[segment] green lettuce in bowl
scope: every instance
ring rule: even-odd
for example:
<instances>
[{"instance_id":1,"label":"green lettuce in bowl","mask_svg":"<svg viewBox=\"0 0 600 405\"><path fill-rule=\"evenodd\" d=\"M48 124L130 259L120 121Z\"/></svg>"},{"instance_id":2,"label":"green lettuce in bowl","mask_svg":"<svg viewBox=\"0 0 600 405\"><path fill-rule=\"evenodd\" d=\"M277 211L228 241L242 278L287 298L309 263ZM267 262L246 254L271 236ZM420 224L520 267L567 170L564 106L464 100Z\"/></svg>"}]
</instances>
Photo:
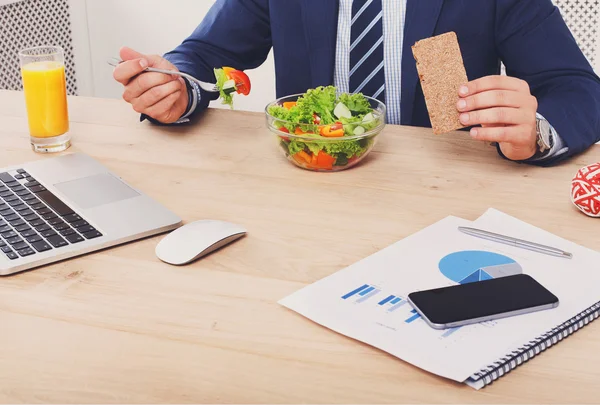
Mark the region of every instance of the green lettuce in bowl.
<instances>
[{"instance_id":1,"label":"green lettuce in bowl","mask_svg":"<svg viewBox=\"0 0 600 405\"><path fill-rule=\"evenodd\" d=\"M366 157L373 148L377 137L385 126L386 106L379 101L361 94L337 93L336 88L332 86L309 89L306 93L284 97L269 104L266 108L267 127L274 134L288 160L302 168L315 171L337 171L347 169L356 165Z\"/></svg>"}]
</instances>

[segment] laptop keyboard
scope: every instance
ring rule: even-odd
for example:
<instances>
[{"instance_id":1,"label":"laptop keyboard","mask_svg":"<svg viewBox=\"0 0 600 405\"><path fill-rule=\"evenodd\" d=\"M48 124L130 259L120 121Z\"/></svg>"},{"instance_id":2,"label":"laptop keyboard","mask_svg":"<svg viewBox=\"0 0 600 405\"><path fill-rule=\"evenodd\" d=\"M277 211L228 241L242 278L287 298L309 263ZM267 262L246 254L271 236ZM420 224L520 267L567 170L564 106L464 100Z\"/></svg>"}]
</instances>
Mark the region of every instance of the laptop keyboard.
<instances>
[{"instance_id":1,"label":"laptop keyboard","mask_svg":"<svg viewBox=\"0 0 600 405\"><path fill-rule=\"evenodd\" d=\"M72 210L56 196L41 185L23 169L19 169L14 176L8 173L0 173L0 251L11 260L15 260L21 257L25 257L79 243L88 240L104 236Z\"/></svg>"}]
</instances>

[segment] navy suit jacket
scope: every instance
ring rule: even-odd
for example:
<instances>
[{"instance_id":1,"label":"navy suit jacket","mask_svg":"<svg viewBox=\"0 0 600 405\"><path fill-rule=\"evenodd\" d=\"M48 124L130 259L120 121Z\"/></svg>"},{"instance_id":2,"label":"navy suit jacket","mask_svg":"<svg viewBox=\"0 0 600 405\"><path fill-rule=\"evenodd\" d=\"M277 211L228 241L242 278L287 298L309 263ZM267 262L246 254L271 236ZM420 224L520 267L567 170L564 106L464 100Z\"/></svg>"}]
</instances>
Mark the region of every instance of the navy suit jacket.
<instances>
[{"instance_id":1,"label":"navy suit jacket","mask_svg":"<svg viewBox=\"0 0 600 405\"><path fill-rule=\"evenodd\" d=\"M544 116L557 131L569 148L568 154L542 164L552 164L581 152L600 140L600 80L582 53L556 7L548 0L408 0L403 45L401 124L406 125L431 127L411 48L417 40L451 31L457 34L469 80L499 73L501 60L505 65L508 75L526 80L539 104L538 112ZM333 84L337 28L338 0L217 0L206 17L189 38L165 56L181 70L205 81L214 82L214 67L230 66L242 70L255 68L263 63L272 48L274 53L277 97L304 92L310 88ZM198 110L202 110L219 95L203 92Z\"/></svg>"}]
</instances>

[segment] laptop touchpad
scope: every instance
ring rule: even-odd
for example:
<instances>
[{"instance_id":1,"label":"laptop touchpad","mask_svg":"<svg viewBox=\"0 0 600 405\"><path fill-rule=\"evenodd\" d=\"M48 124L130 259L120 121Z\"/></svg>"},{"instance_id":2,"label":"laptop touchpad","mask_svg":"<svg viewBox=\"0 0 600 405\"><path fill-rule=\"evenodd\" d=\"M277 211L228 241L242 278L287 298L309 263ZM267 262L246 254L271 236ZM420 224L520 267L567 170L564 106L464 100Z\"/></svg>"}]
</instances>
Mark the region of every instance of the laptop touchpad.
<instances>
[{"instance_id":1,"label":"laptop touchpad","mask_svg":"<svg viewBox=\"0 0 600 405\"><path fill-rule=\"evenodd\" d=\"M139 193L134 190L117 178L107 173L70 181L53 185L70 200L83 209L88 209L104 205L139 196Z\"/></svg>"}]
</instances>

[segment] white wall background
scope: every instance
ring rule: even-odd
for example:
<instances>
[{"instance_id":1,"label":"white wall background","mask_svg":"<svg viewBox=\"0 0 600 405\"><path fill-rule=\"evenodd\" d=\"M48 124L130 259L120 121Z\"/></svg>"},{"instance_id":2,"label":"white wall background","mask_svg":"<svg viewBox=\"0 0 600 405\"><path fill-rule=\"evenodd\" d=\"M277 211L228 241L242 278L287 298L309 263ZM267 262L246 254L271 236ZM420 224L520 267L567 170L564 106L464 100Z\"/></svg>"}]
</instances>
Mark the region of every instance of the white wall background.
<instances>
[{"instance_id":1,"label":"white wall background","mask_svg":"<svg viewBox=\"0 0 600 405\"><path fill-rule=\"evenodd\" d=\"M72 0L73 27L79 80L82 95L92 95L98 97L120 98L122 94L122 87L112 79L112 67L105 61L110 57L118 57L118 52L121 46L128 46L143 53L156 54L163 54L175 47L190 34L202 20L215 0ZM265 105L275 98L275 87L272 53L266 62L260 68L246 72L251 79L253 88L251 94L247 98L238 94L234 101L236 110L263 111ZM228 108L215 101L210 106L220 108Z\"/></svg>"},{"instance_id":2,"label":"white wall background","mask_svg":"<svg viewBox=\"0 0 600 405\"><path fill-rule=\"evenodd\" d=\"M112 67L106 63L106 58L118 56L119 47L126 45L145 53L162 54L172 49L188 36L203 19L216 0L70 0L79 94L88 96L120 98L122 93L121 86L112 79ZM247 72L253 83L252 93L249 97L237 96L235 100L236 109L262 112L266 104L274 99L275 91L273 59L271 54L264 65L255 70ZM563 11L573 19L572 23L585 23L576 25L577 30L587 33L585 24L599 19L589 17L587 12L592 7L597 10L597 5L590 6L591 2L575 0L553 0L563 6ZM600 27L592 27L591 35L596 35L595 43L600 44ZM600 45L596 50L595 68L600 74ZM0 6L17 2L21 0L0 0ZM217 101L212 103L213 107L227 108Z\"/></svg>"}]
</instances>

